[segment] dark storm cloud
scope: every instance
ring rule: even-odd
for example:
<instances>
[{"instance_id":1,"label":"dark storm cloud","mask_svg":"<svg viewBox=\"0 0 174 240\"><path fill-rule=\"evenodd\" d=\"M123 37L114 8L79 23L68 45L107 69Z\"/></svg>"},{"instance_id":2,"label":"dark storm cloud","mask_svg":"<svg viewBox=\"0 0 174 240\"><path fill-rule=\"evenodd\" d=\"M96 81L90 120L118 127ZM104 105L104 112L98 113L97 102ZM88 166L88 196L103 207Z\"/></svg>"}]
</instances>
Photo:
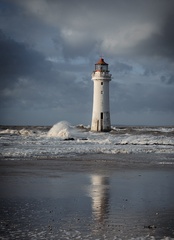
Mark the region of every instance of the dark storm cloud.
<instances>
[{"instance_id":1,"label":"dark storm cloud","mask_svg":"<svg viewBox=\"0 0 174 240\"><path fill-rule=\"evenodd\" d=\"M88 38L85 42L84 40L81 42L80 43L76 42L72 44L71 40L70 42L69 42L62 40L64 39L59 39L58 41L54 40L55 45L61 46L63 57L66 59L71 58L82 57L87 57L92 50L96 50L95 49L96 42L94 41L90 41Z\"/></svg>"},{"instance_id":2,"label":"dark storm cloud","mask_svg":"<svg viewBox=\"0 0 174 240\"><path fill-rule=\"evenodd\" d=\"M165 113L173 112L174 100L173 94L172 94L174 89L169 87L165 88L162 86L154 86L150 88L147 88L145 83L141 84L129 84L121 83L113 84L112 82L111 95L111 105L112 109L117 109L117 112L123 111L129 113L133 112L131 111L136 111L142 113L148 110L149 111L158 111L167 112Z\"/></svg>"},{"instance_id":3,"label":"dark storm cloud","mask_svg":"<svg viewBox=\"0 0 174 240\"><path fill-rule=\"evenodd\" d=\"M99 54L103 53L107 55L128 55L132 57L135 55L163 55L171 57L173 54L173 14L174 2L170 0L160 1L162 0L146 1L139 0L125 1L118 0L114 1L82 1L74 0L73 4L68 1L50 1L42 0L34 1L8 0L6 3L6 14L2 11L4 21L3 28L7 31L11 31L16 38L21 38L34 44L36 48L42 49L42 51L49 51L53 53L53 46L56 42L57 49L67 58L74 58L78 56L87 56L91 53L97 52ZM49 44L43 46L43 40ZM51 39L57 40L51 44ZM20 19L20 29L18 26ZM41 38L40 44L37 44Z\"/></svg>"},{"instance_id":4,"label":"dark storm cloud","mask_svg":"<svg viewBox=\"0 0 174 240\"><path fill-rule=\"evenodd\" d=\"M156 74L156 73L152 67L150 68L146 68L144 71L143 75L147 77L151 76L155 74Z\"/></svg>"},{"instance_id":5,"label":"dark storm cloud","mask_svg":"<svg viewBox=\"0 0 174 240\"><path fill-rule=\"evenodd\" d=\"M170 75L170 76L165 77L167 76L161 76L161 78L160 78L162 82L170 85L170 84L174 84L174 75Z\"/></svg>"},{"instance_id":6,"label":"dark storm cloud","mask_svg":"<svg viewBox=\"0 0 174 240\"><path fill-rule=\"evenodd\" d=\"M113 66L111 66L116 73L122 73L126 74L132 71L133 69L133 67L131 65L127 64L117 61L113 64L111 65Z\"/></svg>"},{"instance_id":7,"label":"dark storm cloud","mask_svg":"<svg viewBox=\"0 0 174 240\"><path fill-rule=\"evenodd\" d=\"M56 119L57 113L62 120L66 117L79 123L79 119L84 122L91 117L92 103L92 88L91 73L94 69L94 65L100 55L104 55L104 59L108 62L114 80L110 82L111 90L111 103L113 114L125 112L131 116L133 112L144 114L147 109L152 112L159 111L162 115L173 111L173 82L174 31L173 27L174 17L173 11L174 7L174 1L168 0L136 0L126 1L120 0L72 1L66 0L62 1L52 0L32 0L28 1L16 0L1 0L0 7L0 49L1 105L6 113L10 116L8 109L13 109L13 114L17 108L22 109L22 114L26 108L31 114L35 108L38 112L43 109L42 113L45 119L45 123L52 118ZM37 120L42 119L38 113ZM154 121L159 119L159 114ZM31 117L33 123L35 117ZM4 123L6 118L4 114Z\"/></svg>"},{"instance_id":8,"label":"dark storm cloud","mask_svg":"<svg viewBox=\"0 0 174 240\"><path fill-rule=\"evenodd\" d=\"M170 84L174 84L174 75L171 75L169 78L167 83Z\"/></svg>"},{"instance_id":9,"label":"dark storm cloud","mask_svg":"<svg viewBox=\"0 0 174 240\"><path fill-rule=\"evenodd\" d=\"M165 51L164 49L164 54L165 54L170 57L174 58L174 27L173 29L174 15L173 11L172 9L172 13L166 17L166 21L164 23L162 30L163 39L162 40L163 45L167 46L166 47ZM173 6L174 8L174 3Z\"/></svg>"},{"instance_id":10,"label":"dark storm cloud","mask_svg":"<svg viewBox=\"0 0 174 240\"><path fill-rule=\"evenodd\" d=\"M2 87L9 86L14 86L19 77L30 77L32 80L32 77L37 76L39 80L39 75L46 76L48 70L49 72L51 67L49 62L45 61L44 56L40 53L32 49L27 45L26 44L17 42L9 37L7 37L1 30L0 32L0 67L1 85Z\"/></svg>"},{"instance_id":11,"label":"dark storm cloud","mask_svg":"<svg viewBox=\"0 0 174 240\"><path fill-rule=\"evenodd\" d=\"M157 56L171 58L173 59L174 57L174 30L173 26L174 18L174 14L170 14L168 17L167 15L165 21L161 25L158 33L153 33L146 39L138 43L135 47L135 52L142 55L142 54L146 56L146 55L151 56Z\"/></svg>"},{"instance_id":12,"label":"dark storm cloud","mask_svg":"<svg viewBox=\"0 0 174 240\"><path fill-rule=\"evenodd\" d=\"M1 31L0 34L0 73L1 83L0 81L1 89L1 106L16 105L26 108L34 107L39 108L43 108L68 105L77 104L77 99L80 99L81 94L83 94L84 98L86 97L84 89L84 85L79 85L75 84L76 75L61 72L56 70L52 63L48 61L46 61L44 55L32 49L27 45L23 43L16 42L16 41L8 37Z\"/></svg>"}]
</instances>

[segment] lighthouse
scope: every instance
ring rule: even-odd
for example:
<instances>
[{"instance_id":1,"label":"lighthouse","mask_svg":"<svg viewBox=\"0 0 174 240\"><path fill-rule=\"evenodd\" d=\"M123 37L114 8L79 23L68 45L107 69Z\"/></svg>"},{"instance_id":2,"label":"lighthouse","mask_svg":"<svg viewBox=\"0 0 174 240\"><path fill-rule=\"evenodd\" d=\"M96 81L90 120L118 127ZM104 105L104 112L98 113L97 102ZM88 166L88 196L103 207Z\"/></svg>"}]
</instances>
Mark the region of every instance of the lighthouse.
<instances>
[{"instance_id":1,"label":"lighthouse","mask_svg":"<svg viewBox=\"0 0 174 240\"><path fill-rule=\"evenodd\" d=\"M92 74L92 79L94 83L93 92L93 109L92 116L91 131L103 132L107 132L111 130L110 114L109 93L109 83L111 80L111 75L109 72L108 65L104 60L103 58L100 58L98 62L95 65L95 69Z\"/></svg>"}]
</instances>

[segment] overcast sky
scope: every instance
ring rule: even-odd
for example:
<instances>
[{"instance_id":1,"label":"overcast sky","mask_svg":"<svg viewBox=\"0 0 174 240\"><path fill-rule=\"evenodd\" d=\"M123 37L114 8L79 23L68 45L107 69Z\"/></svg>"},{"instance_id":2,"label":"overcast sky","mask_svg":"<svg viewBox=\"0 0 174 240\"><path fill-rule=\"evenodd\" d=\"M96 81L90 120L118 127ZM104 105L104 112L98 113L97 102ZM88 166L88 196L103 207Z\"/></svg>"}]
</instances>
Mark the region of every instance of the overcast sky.
<instances>
[{"instance_id":1,"label":"overcast sky","mask_svg":"<svg viewBox=\"0 0 174 240\"><path fill-rule=\"evenodd\" d=\"M94 69L94 65L102 55L108 64L113 78L110 84L110 100L111 120L112 124L155 125L174 125L174 0L168 0L65 0L0 0L0 124L35 125L51 125L62 120L66 120L73 124L90 124L92 115L93 82L91 80L91 74Z\"/></svg>"}]
</instances>

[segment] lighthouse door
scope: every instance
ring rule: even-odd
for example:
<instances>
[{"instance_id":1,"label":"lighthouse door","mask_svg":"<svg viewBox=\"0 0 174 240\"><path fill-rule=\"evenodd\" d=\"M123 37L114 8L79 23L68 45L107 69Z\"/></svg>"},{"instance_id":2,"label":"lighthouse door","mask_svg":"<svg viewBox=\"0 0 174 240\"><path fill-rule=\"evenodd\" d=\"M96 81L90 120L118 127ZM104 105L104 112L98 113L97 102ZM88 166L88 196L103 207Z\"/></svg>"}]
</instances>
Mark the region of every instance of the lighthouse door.
<instances>
[{"instance_id":1,"label":"lighthouse door","mask_svg":"<svg viewBox=\"0 0 174 240\"><path fill-rule=\"evenodd\" d=\"M101 132L103 129L103 112L101 112Z\"/></svg>"}]
</instances>

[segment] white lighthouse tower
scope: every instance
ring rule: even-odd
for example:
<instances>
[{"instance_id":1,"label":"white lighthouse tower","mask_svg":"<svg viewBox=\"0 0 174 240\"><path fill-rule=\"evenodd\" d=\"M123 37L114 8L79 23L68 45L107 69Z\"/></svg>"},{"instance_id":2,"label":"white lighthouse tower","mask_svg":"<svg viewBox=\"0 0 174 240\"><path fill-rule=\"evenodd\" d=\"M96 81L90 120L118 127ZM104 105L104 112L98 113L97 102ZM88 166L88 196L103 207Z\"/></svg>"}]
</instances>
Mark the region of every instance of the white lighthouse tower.
<instances>
[{"instance_id":1,"label":"white lighthouse tower","mask_svg":"<svg viewBox=\"0 0 174 240\"><path fill-rule=\"evenodd\" d=\"M92 76L92 80L94 81L93 98L93 107L92 118L91 131L97 131L101 132L104 131L106 132L111 130L110 116L109 97L109 83L111 80L111 74L110 74L108 69L108 65L104 60L103 58L100 58L98 62L95 65L95 71L93 71Z\"/></svg>"}]
</instances>

